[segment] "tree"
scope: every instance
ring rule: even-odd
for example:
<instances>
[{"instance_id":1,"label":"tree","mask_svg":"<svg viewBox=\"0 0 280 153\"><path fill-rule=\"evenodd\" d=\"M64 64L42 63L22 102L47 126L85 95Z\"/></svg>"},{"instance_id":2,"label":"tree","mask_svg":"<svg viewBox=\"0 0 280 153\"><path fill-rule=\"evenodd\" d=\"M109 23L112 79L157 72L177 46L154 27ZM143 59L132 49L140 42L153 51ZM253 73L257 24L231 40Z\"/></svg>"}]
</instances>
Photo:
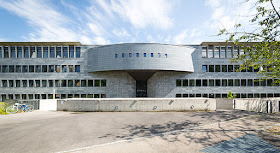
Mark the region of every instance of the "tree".
<instances>
[{"instance_id":1,"label":"tree","mask_svg":"<svg viewBox=\"0 0 280 153\"><path fill-rule=\"evenodd\" d=\"M228 94L228 99L232 99L236 97L236 95L233 95L231 89Z\"/></svg>"},{"instance_id":2,"label":"tree","mask_svg":"<svg viewBox=\"0 0 280 153\"><path fill-rule=\"evenodd\" d=\"M276 83L280 83L280 80L277 78L280 78L280 41L279 43L280 34L279 30L280 24L280 15L279 10L277 10L273 1L274 0L256 0L255 7L257 12L249 22L258 25L258 28L253 29L252 32L250 32L243 30L243 26L240 24L236 24L234 33L226 30L228 29L221 29L219 35L224 35L228 36L227 42L234 42L235 45L239 46L242 51L243 49L245 54L240 55L236 58L231 59L233 63L241 63L239 71L251 68L257 69L260 68L258 74L262 74L262 79L270 78L268 79L276 79Z\"/></svg>"}]
</instances>

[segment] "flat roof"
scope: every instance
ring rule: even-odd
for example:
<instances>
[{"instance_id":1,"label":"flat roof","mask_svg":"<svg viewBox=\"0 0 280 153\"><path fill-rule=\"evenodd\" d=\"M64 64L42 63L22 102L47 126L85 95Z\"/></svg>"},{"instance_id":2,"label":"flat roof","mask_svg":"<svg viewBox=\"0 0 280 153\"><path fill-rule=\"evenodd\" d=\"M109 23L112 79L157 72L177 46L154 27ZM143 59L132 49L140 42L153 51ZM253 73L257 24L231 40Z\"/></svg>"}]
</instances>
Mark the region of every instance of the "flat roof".
<instances>
[{"instance_id":1,"label":"flat roof","mask_svg":"<svg viewBox=\"0 0 280 153\"><path fill-rule=\"evenodd\" d=\"M73 45L79 46L83 45L79 42L0 42L0 46L5 46L3 45L12 46L64 46Z\"/></svg>"},{"instance_id":2,"label":"flat roof","mask_svg":"<svg viewBox=\"0 0 280 153\"><path fill-rule=\"evenodd\" d=\"M235 46L234 42L202 42L201 45L204 46L208 45L219 46L227 46L232 45L230 46ZM240 43L236 45L238 46L251 45L258 43L260 42L237 42Z\"/></svg>"}]
</instances>

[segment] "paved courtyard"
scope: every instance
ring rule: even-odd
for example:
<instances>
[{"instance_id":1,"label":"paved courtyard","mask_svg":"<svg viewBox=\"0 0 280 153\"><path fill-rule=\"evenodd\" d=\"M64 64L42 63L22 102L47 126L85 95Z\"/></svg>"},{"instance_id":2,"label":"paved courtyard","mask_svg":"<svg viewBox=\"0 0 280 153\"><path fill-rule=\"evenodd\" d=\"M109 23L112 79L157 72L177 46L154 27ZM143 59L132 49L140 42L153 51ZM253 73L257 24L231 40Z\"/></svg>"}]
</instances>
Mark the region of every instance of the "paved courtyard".
<instances>
[{"instance_id":1,"label":"paved courtyard","mask_svg":"<svg viewBox=\"0 0 280 153\"><path fill-rule=\"evenodd\" d=\"M248 135L252 137L251 135L256 136L275 146L275 148L280 148L280 137L263 132L260 129L280 123L280 114L264 114L242 111L193 112L85 112L81 113L77 112L52 112L37 111L29 113L24 113L0 116L0 152L96 152L101 153L120 152L124 153L137 152L151 152L158 153L163 152L167 153L180 152L197 152L206 151L202 149L211 147L224 142Z\"/></svg>"}]
</instances>

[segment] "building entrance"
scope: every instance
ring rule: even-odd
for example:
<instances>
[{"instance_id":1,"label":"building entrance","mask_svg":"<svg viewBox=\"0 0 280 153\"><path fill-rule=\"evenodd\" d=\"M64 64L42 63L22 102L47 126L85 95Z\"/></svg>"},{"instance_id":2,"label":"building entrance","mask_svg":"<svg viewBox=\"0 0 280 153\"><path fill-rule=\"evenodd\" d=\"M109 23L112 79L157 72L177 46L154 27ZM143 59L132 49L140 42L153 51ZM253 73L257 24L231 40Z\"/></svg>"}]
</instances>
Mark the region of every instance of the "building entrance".
<instances>
[{"instance_id":1,"label":"building entrance","mask_svg":"<svg viewBox=\"0 0 280 153\"><path fill-rule=\"evenodd\" d=\"M136 80L136 97L147 97L147 80Z\"/></svg>"}]
</instances>

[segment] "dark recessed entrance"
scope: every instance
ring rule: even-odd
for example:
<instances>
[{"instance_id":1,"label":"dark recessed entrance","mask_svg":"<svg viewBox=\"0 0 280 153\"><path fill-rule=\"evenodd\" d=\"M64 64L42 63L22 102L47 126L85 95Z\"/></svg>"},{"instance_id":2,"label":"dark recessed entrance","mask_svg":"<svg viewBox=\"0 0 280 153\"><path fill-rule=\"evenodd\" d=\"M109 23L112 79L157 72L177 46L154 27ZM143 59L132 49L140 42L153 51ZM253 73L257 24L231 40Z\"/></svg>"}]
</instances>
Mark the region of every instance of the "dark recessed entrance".
<instances>
[{"instance_id":1,"label":"dark recessed entrance","mask_svg":"<svg viewBox=\"0 0 280 153\"><path fill-rule=\"evenodd\" d=\"M145 80L136 80L136 97L147 97L147 81Z\"/></svg>"}]
</instances>

